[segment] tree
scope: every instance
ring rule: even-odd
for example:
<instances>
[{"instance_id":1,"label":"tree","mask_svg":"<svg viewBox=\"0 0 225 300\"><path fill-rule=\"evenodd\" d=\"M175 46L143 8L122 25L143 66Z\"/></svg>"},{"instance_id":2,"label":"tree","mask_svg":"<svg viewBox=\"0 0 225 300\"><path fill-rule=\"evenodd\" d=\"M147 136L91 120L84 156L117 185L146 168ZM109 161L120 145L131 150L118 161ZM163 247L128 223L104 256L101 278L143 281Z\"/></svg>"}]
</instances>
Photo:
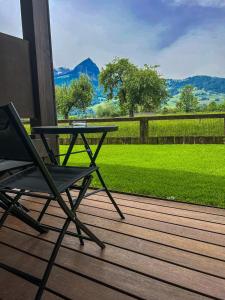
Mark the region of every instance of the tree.
<instances>
[{"instance_id":1,"label":"tree","mask_svg":"<svg viewBox=\"0 0 225 300\"><path fill-rule=\"evenodd\" d=\"M84 74L82 74L78 80L74 80L71 84L72 94L72 100L75 108L82 110L82 112L85 112L86 108L90 105L94 95L94 90L91 82L88 76Z\"/></svg>"},{"instance_id":2,"label":"tree","mask_svg":"<svg viewBox=\"0 0 225 300\"><path fill-rule=\"evenodd\" d=\"M125 84L126 81L129 76L136 68L133 64L130 63L128 59L124 58L118 59L120 58L115 58L112 62L108 63L105 68L101 70L99 77L100 84L104 87L104 91L107 95L108 99L111 100L115 97L119 99L120 105L122 109L122 110L126 110L126 106L129 106L129 101L127 97L127 90Z\"/></svg>"},{"instance_id":3,"label":"tree","mask_svg":"<svg viewBox=\"0 0 225 300\"><path fill-rule=\"evenodd\" d=\"M64 85L62 86L56 86L55 93L56 91L56 103L58 112L62 115L64 119L68 119L69 113L71 109L72 109L74 105L72 97L72 91L71 86L68 86Z\"/></svg>"},{"instance_id":4,"label":"tree","mask_svg":"<svg viewBox=\"0 0 225 300\"><path fill-rule=\"evenodd\" d=\"M104 91L107 95L109 99L118 98L122 110L128 112L131 117L134 116L134 113L138 105L139 105L146 109L151 110L159 106L163 100L167 97L166 84L165 80L157 73L156 67L152 67L145 65L145 68L139 68L133 64L126 58L115 58L112 62L107 64L105 68L101 71L99 79L100 79L100 84L104 86Z\"/></svg>"},{"instance_id":5,"label":"tree","mask_svg":"<svg viewBox=\"0 0 225 300\"><path fill-rule=\"evenodd\" d=\"M85 110L90 104L94 94L92 84L88 76L82 74L79 79L74 80L69 86L64 85L59 87L56 87L56 98L57 108L60 114L66 119L68 119L70 111L74 108L76 108L80 109L84 112Z\"/></svg>"},{"instance_id":6,"label":"tree","mask_svg":"<svg viewBox=\"0 0 225 300\"><path fill-rule=\"evenodd\" d=\"M219 109L219 107L215 101L213 101L209 103L207 107L207 111L212 112L218 111Z\"/></svg>"},{"instance_id":7,"label":"tree","mask_svg":"<svg viewBox=\"0 0 225 300\"><path fill-rule=\"evenodd\" d=\"M187 85L182 89L179 101L176 104L176 106L178 110L187 112L196 111L198 108L199 103L197 98L194 94L194 87L190 85Z\"/></svg>"},{"instance_id":8,"label":"tree","mask_svg":"<svg viewBox=\"0 0 225 300\"><path fill-rule=\"evenodd\" d=\"M96 114L98 118L111 117L115 117L120 115L121 114L120 109L118 103L114 103L113 101L105 101L97 106L96 110Z\"/></svg>"},{"instance_id":9,"label":"tree","mask_svg":"<svg viewBox=\"0 0 225 300\"><path fill-rule=\"evenodd\" d=\"M161 77L157 71L156 66L152 67L145 64L144 68L139 68L132 72L125 82L125 84L127 91L127 95L129 100L129 104L130 112L134 111L137 104L142 107L142 111L152 111L160 107L160 106L166 99L168 95L166 81Z\"/></svg>"},{"instance_id":10,"label":"tree","mask_svg":"<svg viewBox=\"0 0 225 300\"><path fill-rule=\"evenodd\" d=\"M219 106L219 110L224 112L225 110L225 100L223 100L223 101Z\"/></svg>"}]
</instances>

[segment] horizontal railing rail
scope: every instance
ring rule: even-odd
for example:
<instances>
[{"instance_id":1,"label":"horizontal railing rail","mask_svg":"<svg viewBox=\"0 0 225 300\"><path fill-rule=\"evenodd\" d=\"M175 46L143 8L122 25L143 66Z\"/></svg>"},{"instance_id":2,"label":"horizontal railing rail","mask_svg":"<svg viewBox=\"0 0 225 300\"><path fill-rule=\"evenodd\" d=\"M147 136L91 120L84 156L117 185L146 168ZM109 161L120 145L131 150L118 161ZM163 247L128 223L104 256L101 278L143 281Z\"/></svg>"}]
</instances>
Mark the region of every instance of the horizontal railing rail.
<instances>
[{"instance_id":1,"label":"horizontal railing rail","mask_svg":"<svg viewBox=\"0 0 225 300\"><path fill-rule=\"evenodd\" d=\"M146 120L151 121L162 120L168 120L189 119L204 119L221 118L225 118L225 113L210 113L208 114L193 114L173 115L157 115L133 117L124 117L104 118L93 118L79 119L75 119L59 120L58 122L63 124L64 123L69 123L75 121L84 121L84 120L88 122L112 122L135 121L139 121Z\"/></svg>"},{"instance_id":2,"label":"horizontal railing rail","mask_svg":"<svg viewBox=\"0 0 225 300\"><path fill-rule=\"evenodd\" d=\"M102 118L97 118L75 119L70 119L58 120L58 124L70 124L74 121L84 121L84 120L88 123L109 123L128 122L126 121L133 122L139 122L139 136L134 138L135 137L119 137L117 138L113 137L109 137L108 144L111 141L116 144L118 138L118 143L133 143L131 142L145 144L151 143L155 137L149 137L149 130L151 122L152 121L186 120L219 119L224 119L223 126L223 138L225 135L225 113L205 113L203 114L191 114L169 115L152 115L148 116L126 117ZM204 140L208 141L210 140L214 141L216 139L212 139L216 136L206 137L200 140ZM183 142L188 141L188 139L184 137ZM197 141L203 136L197 136ZM24 123L27 124L30 122L26 120ZM174 137L174 141L176 141L178 137ZM167 136L162 138L167 138L165 141L169 138ZM223 141L221 138L218 140ZM171 137L169 137L171 143ZM158 137L161 138L163 137Z\"/></svg>"}]
</instances>

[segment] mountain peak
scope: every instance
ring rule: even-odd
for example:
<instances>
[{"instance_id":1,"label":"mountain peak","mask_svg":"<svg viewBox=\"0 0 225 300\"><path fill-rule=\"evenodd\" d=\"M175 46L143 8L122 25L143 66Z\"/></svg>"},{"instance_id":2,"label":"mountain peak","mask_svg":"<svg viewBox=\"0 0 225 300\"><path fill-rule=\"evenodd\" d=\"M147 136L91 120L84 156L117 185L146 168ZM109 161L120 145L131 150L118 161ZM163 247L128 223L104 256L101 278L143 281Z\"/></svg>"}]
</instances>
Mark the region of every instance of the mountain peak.
<instances>
[{"instance_id":1,"label":"mountain peak","mask_svg":"<svg viewBox=\"0 0 225 300\"><path fill-rule=\"evenodd\" d=\"M86 69L84 68L90 69L94 69L96 74L96 70L98 74L99 73L99 69L95 63L94 63L92 59L88 57L76 66L75 67L73 70L77 70L81 68L82 69Z\"/></svg>"},{"instance_id":2,"label":"mountain peak","mask_svg":"<svg viewBox=\"0 0 225 300\"><path fill-rule=\"evenodd\" d=\"M80 63L85 62L86 62L95 64L91 58L89 57L87 58Z\"/></svg>"},{"instance_id":3,"label":"mountain peak","mask_svg":"<svg viewBox=\"0 0 225 300\"><path fill-rule=\"evenodd\" d=\"M77 78L81 75L79 74L84 74L88 75L91 80L95 82L96 86L98 81L98 76L100 72L99 68L98 67L93 61L92 59L88 57L88 58L82 61L81 63L74 67L74 68L71 72L73 73L75 78Z\"/></svg>"}]
</instances>

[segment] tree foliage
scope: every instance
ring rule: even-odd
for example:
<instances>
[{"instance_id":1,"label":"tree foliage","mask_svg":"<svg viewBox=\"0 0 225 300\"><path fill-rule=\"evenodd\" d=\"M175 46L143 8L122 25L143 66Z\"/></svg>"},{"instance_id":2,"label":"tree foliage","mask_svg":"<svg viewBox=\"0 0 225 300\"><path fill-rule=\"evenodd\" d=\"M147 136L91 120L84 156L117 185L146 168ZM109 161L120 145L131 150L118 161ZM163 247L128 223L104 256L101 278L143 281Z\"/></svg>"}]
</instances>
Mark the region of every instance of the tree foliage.
<instances>
[{"instance_id":1,"label":"tree foliage","mask_svg":"<svg viewBox=\"0 0 225 300\"><path fill-rule=\"evenodd\" d=\"M74 80L71 84L72 93L72 97L74 105L74 107L79 109L83 112L85 111L87 107L91 104L91 101L94 95L94 92L92 84L88 76L83 74L82 74L78 80Z\"/></svg>"},{"instance_id":2,"label":"tree foliage","mask_svg":"<svg viewBox=\"0 0 225 300\"><path fill-rule=\"evenodd\" d=\"M188 112L186 113L195 111L198 109L199 103L197 98L194 94L194 87L190 85L187 85L182 89L179 101L176 104L177 109L181 111Z\"/></svg>"},{"instance_id":3,"label":"tree foliage","mask_svg":"<svg viewBox=\"0 0 225 300\"><path fill-rule=\"evenodd\" d=\"M68 86L64 85L62 86L56 87L56 99L57 109L60 114L66 119L68 119L69 114L72 109L76 108L81 110L84 112L86 109L91 103L91 101L94 95L94 92L92 84L88 76L83 74L79 77L80 78L75 80Z\"/></svg>"},{"instance_id":4,"label":"tree foliage","mask_svg":"<svg viewBox=\"0 0 225 300\"><path fill-rule=\"evenodd\" d=\"M98 118L111 117L116 117L121 115L121 113L119 105L110 100L111 101L106 101L98 105L96 109L96 115Z\"/></svg>"},{"instance_id":5,"label":"tree foliage","mask_svg":"<svg viewBox=\"0 0 225 300\"><path fill-rule=\"evenodd\" d=\"M74 105L73 101L72 92L71 86L68 86L64 85L62 86L56 86L55 90L56 98L57 111L62 115L64 119L68 119L69 113L73 107Z\"/></svg>"},{"instance_id":6,"label":"tree foliage","mask_svg":"<svg viewBox=\"0 0 225 300\"><path fill-rule=\"evenodd\" d=\"M100 84L104 86L104 91L107 95L109 99L118 98L122 110L129 113L130 116L133 116L137 106L141 106L144 109L150 111L160 106L162 102L167 96L167 92L166 81L161 77L157 71L155 66L153 67L146 65L142 68L140 68L131 63L128 59L122 58L115 58L112 62L107 64L105 68L101 71L99 79L100 79Z\"/></svg>"},{"instance_id":7,"label":"tree foliage","mask_svg":"<svg viewBox=\"0 0 225 300\"><path fill-rule=\"evenodd\" d=\"M127 79L125 84L129 101L129 113L131 114L135 109L138 104L143 111L152 111L156 109L164 102L168 95L167 90L166 81L157 73L156 67L151 67L145 64L144 68L137 68Z\"/></svg>"}]
</instances>

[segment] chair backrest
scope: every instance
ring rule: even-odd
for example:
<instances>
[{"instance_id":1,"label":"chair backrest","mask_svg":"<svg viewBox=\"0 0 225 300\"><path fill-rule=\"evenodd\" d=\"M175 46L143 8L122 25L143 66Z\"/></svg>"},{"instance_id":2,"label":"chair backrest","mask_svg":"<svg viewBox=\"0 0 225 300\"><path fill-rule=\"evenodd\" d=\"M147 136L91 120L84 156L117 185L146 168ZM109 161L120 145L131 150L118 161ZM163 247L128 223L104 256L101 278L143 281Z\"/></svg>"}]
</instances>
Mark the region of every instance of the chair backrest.
<instances>
[{"instance_id":1,"label":"chair backrest","mask_svg":"<svg viewBox=\"0 0 225 300\"><path fill-rule=\"evenodd\" d=\"M33 162L35 166L39 169L53 194L56 198L60 206L66 214L72 219L74 218L74 214L70 210L60 194L52 177L44 163L33 144L23 125L17 112L13 104L9 103L8 105L2 106L0 108L0 158L6 159L11 159L15 160L19 158L26 161ZM1 150L2 146L2 142L6 142L10 144L6 146L3 145L3 150ZM15 139L16 143L9 140L11 139ZM9 153L6 152L9 151Z\"/></svg>"},{"instance_id":2,"label":"chair backrest","mask_svg":"<svg viewBox=\"0 0 225 300\"><path fill-rule=\"evenodd\" d=\"M9 160L28 161L32 161L32 158L25 146L24 139L21 134L21 128L23 128L23 125L17 115L15 109L12 104L8 104L10 105L0 106L0 159Z\"/></svg>"},{"instance_id":3,"label":"chair backrest","mask_svg":"<svg viewBox=\"0 0 225 300\"><path fill-rule=\"evenodd\" d=\"M18 160L31 162L37 167L38 167L54 195L59 195L58 191L52 177L49 172L43 161L39 155L30 138L24 127L18 114L13 104L9 103L8 105L0 106L0 159L13 160Z\"/></svg>"}]
</instances>

